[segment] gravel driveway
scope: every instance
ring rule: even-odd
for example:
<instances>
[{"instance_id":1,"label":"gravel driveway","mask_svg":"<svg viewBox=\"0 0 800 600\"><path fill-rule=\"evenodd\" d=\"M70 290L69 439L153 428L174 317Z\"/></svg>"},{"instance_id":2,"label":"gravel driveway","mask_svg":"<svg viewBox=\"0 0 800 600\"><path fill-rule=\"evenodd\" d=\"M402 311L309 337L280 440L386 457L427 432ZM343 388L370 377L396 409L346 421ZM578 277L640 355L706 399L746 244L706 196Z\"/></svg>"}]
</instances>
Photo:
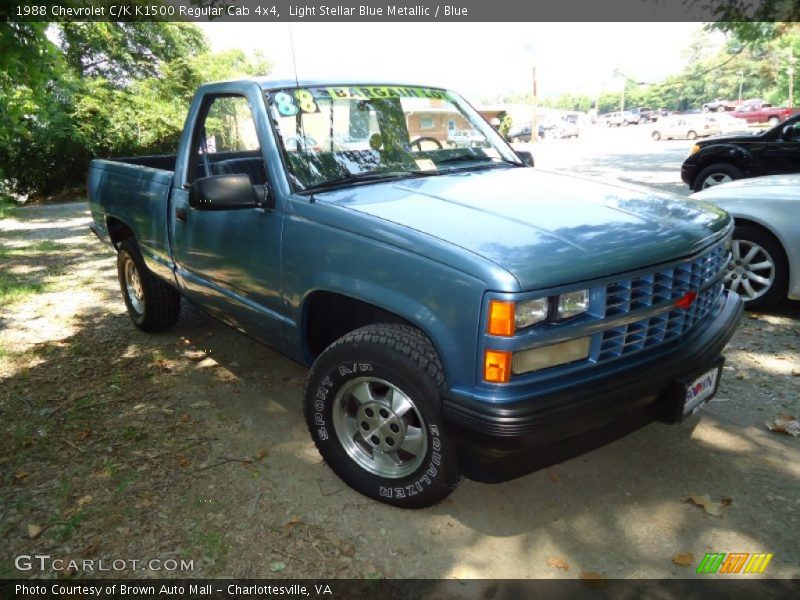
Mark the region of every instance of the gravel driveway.
<instances>
[{"instance_id":1,"label":"gravel driveway","mask_svg":"<svg viewBox=\"0 0 800 600\"><path fill-rule=\"evenodd\" d=\"M86 231L89 219L85 203L18 209L0 223L1 277L15 291L0 309L0 577L53 576L53 572L15 571L13 557L33 553L75 558L192 560L191 569L114 573L120 576L158 576L506 578L551 577L692 577L705 552L773 552L765 577L800 577L800 439L769 431L765 424L781 413L800 414L800 309L793 303L774 313L747 315L731 344L720 393L690 426L653 425L588 455L504 484L488 485L465 481L441 506L413 512L383 506L349 490L324 466L306 431L300 408L305 369L185 305L180 323L168 334L146 336L129 323L119 294L113 255ZM664 160L675 160L668 148Z\"/></svg>"}]
</instances>

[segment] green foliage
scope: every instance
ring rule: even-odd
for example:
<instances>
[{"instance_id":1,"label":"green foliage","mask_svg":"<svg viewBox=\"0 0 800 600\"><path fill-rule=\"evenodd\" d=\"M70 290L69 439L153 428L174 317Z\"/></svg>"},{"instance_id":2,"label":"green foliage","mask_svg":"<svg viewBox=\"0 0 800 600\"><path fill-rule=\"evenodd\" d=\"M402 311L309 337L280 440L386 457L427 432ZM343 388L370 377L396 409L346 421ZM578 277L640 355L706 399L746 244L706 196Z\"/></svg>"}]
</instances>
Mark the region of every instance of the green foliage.
<instances>
[{"instance_id":1,"label":"green foliage","mask_svg":"<svg viewBox=\"0 0 800 600\"><path fill-rule=\"evenodd\" d=\"M210 81L268 74L271 65L260 55L251 58L238 49L212 54L200 29L190 24L149 22L143 23L57 23L48 33L47 24L0 23L0 188L0 192L49 194L73 185L82 185L90 158L175 152L191 99L199 84Z\"/></svg>"},{"instance_id":2,"label":"green foliage","mask_svg":"<svg viewBox=\"0 0 800 600\"><path fill-rule=\"evenodd\" d=\"M500 125L498 129L499 133L504 137L508 135L513 126L513 122L511 117L509 114L505 114L502 119Z\"/></svg>"},{"instance_id":3,"label":"green foliage","mask_svg":"<svg viewBox=\"0 0 800 600\"><path fill-rule=\"evenodd\" d=\"M631 81L626 81L625 108L644 106L654 109L665 108L678 111L702 107L703 103L718 99L737 100L741 83L742 99L761 98L775 105L787 105L789 95L789 69L791 57L795 58L794 96L796 105L800 103L800 26L796 23L717 23L697 35L685 52L686 64L682 71L655 84L646 85ZM567 110L586 111L597 101L599 113L621 110L621 92L605 92L594 98L583 95L564 94L557 97L542 99L541 105ZM721 49L714 43L708 32L713 29L727 31L727 38ZM530 96L514 100L530 103ZM800 7L800 2L794 1L795 8Z\"/></svg>"}]
</instances>

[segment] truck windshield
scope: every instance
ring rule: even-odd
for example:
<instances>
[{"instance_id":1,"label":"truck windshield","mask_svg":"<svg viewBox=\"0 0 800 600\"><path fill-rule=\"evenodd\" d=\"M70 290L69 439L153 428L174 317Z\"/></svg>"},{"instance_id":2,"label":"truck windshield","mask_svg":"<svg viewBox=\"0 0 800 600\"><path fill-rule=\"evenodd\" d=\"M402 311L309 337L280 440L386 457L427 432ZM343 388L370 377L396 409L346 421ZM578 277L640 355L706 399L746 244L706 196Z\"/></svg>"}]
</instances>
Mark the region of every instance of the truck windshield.
<instances>
[{"instance_id":1,"label":"truck windshield","mask_svg":"<svg viewBox=\"0 0 800 600\"><path fill-rule=\"evenodd\" d=\"M430 176L461 170L479 169L522 164L519 158L490 125L455 93L435 88L386 86L293 87L267 92L266 100L293 185L302 191L396 178Z\"/></svg>"}]
</instances>

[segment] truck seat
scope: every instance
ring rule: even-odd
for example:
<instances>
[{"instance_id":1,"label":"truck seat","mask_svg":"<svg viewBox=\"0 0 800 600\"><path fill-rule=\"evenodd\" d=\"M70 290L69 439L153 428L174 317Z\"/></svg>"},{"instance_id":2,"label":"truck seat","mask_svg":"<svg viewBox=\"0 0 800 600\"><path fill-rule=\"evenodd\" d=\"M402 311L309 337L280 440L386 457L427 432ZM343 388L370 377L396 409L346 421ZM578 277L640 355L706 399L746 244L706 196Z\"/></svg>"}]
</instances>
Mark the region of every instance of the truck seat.
<instances>
[{"instance_id":1,"label":"truck seat","mask_svg":"<svg viewBox=\"0 0 800 600\"><path fill-rule=\"evenodd\" d=\"M251 158L243 158L229 159L211 164L211 170L213 175L232 174L237 174L241 173L249 175L252 185L266 185L267 179L263 158L259 157L253 157Z\"/></svg>"}]
</instances>

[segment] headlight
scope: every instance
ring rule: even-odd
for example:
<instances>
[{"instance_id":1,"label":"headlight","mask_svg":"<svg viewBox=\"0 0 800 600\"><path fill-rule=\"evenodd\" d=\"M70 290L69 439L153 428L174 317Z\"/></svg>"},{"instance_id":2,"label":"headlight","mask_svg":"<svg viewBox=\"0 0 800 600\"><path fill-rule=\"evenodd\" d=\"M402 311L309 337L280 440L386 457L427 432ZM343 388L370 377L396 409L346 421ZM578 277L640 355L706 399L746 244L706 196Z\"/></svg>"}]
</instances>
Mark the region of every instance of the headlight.
<instances>
[{"instance_id":1,"label":"headlight","mask_svg":"<svg viewBox=\"0 0 800 600\"><path fill-rule=\"evenodd\" d=\"M549 303L547 297L538 299L521 302L516 305L515 316L515 324L517 329L521 329L533 325L546 319L548 315Z\"/></svg>"},{"instance_id":2,"label":"headlight","mask_svg":"<svg viewBox=\"0 0 800 600\"><path fill-rule=\"evenodd\" d=\"M558 305L557 316L559 320L567 319L587 311L589 307L589 290L580 290L578 291L570 292L560 295Z\"/></svg>"}]
</instances>

